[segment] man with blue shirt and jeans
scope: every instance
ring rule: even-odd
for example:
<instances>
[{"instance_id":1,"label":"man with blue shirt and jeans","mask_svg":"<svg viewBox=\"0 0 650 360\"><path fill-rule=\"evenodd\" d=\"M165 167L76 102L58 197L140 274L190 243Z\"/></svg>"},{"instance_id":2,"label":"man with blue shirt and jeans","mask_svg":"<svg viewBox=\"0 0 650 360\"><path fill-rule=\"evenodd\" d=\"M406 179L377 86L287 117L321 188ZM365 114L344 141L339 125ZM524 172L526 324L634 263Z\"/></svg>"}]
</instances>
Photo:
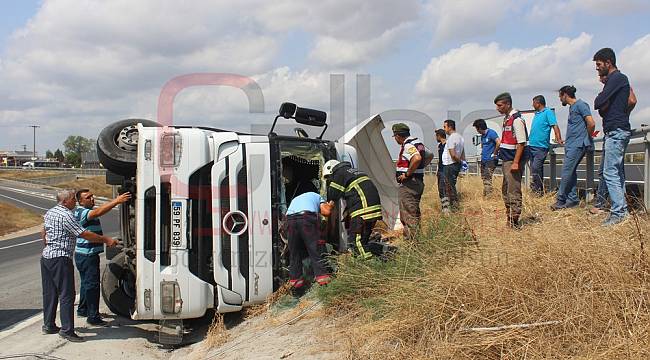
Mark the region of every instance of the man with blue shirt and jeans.
<instances>
[{"instance_id":1,"label":"man with blue shirt and jeans","mask_svg":"<svg viewBox=\"0 0 650 360\"><path fill-rule=\"evenodd\" d=\"M630 93L630 86L628 78L617 69L615 53L611 48L603 48L593 56L599 76L607 77L604 88L594 101L594 108L598 110L603 118L603 130L605 134L604 143L603 166L603 175L611 201L610 215L602 224L606 226L614 225L623 221L628 215L627 203L625 198L624 169L623 159L631 134L631 126L629 120L629 114L633 105L629 103Z\"/></svg>"},{"instance_id":2,"label":"man with blue shirt and jeans","mask_svg":"<svg viewBox=\"0 0 650 360\"><path fill-rule=\"evenodd\" d=\"M584 155L589 151L593 151L593 141L592 136L595 126L588 103L575 98L576 88L568 85L562 87L559 91L559 97L563 106L570 105L566 137L565 142L565 153L562 171L562 176L558 192L556 196L556 202L550 207L554 210L560 210L575 207L579 205L579 201L577 193L577 169Z\"/></svg>"},{"instance_id":3,"label":"man with blue shirt and jeans","mask_svg":"<svg viewBox=\"0 0 650 360\"><path fill-rule=\"evenodd\" d=\"M530 186L534 195L541 196L544 194L543 178L543 171L544 163L549 151L550 141L550 134L551 128L554 130L556 142L563 145L560 129L558 125L554 111L546 107L546 102L544 96L538 95L532 99L532 105L535 110L535 114L531 126L531 132L529 136L530 164L532 180Z\"/></svg>"},{"instance_id":4,"label":"man with blue shirt and jeans","mask_svg":"<svg viewBox=\"0 0 650 360\"><path fill-rule=\"evenodd\" d=\"M75 263L80 275L79 303L77 311L77 316L86 317L88 324L98 326L108 326L108 323L102 320L99 311L100 281L100 261L99 254L104 251L103 243L93 243L81 237L77 237L76 241L75 258ZM83 228L98 235L103 235L101 224L99 218L118 205L127 202L131 197L129 192L120 195L115 199L102 205L95 209L95 199L93 193L88 189L81 189L76 192L76 199L79 204L74 210L74 216L81 226Z\"/></svg>"},{"instance_id":5,"label":"man with blue shirt and jeans","mask_svg":"<svg viewBox=\"0 0 650 360\"><path fill-rule=\"evenodd\" d=\"M500 139L496 131L487 127L487 125L484 119L477 119L472 123L476 130L481 136L481 161L480 170L484 188L483 195L487 196L491 194L493 189L492 184L492 177L497 164L497 156L500 145Z\"/></svg>"},{"instance_id":6,"label":"man with blue shirt and jeans","mask_svg":"<svg viewBox=\"0 0 650 360\"><path fill-rule=\"evenodd\" d=\"M309 256L316 281L319 285L325 285L330 282L330 277L327 271L322 255L319 250L320 245L324 245L325 241L322 236L320 215L329 216L334 205L333 202L326 202L322 196L315 192L306 192L293 198L288 208L286 216L286 232L288 241L289 259L289 282L295 295L300 295L304 285L302 261L305 253Z\"/></svg>"}]
</instances>

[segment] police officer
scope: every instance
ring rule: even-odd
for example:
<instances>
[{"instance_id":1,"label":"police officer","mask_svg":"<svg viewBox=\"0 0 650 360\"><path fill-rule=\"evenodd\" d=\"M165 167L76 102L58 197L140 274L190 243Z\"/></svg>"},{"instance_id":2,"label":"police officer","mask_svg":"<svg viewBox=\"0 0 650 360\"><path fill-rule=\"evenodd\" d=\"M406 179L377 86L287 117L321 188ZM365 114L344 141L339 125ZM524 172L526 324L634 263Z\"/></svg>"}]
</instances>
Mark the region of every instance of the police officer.
<instances>
[{"instance_id":1,"label":"police officer","mask_svg":"<svg viewBox=\"0 0 650 360\"><path fill-rule=\"evenodd\" d=\"M322 255L319 250L319 245L325 244L321 232L321 222L320 215L329 216L333 205L327 204L320 194L310 191L299 195L292 199L286 214L286 232L288 240L289 256L289 272L290 278L289 282L295 295L299 295L304 286L302 260L305 253L309 256L315 277L316 282L320 285L325 285L330 282L330 277L327 271Z\"/></svg>"},{"instance_id":2,"label":"police officer","mask_svg":"<svg viewBox=\"0 0 650 360\"><path fill-rule=\"evenodd\" d=\"M368 243L373 229L377 221L382 219L382 211L379 193L376 187L367 175L351 167L350 162L340 162L336 160L329 160L323 166L323 177L328 181L327 196L329 203L343 198L346 202L346 210L350 218L350 224L348 232L348 245L356 256L366 259L372 257L374 248L369 247Z\"/></svg>"},{"instance_id":3,"label":"police officer","mask_svg":"<svg viewBox=\"0 0 650 360\"><path fill-rule=\"evenodd\" d=\"M424 188L424 167L429 164L433 158L433 153L427 149L421 141L410 135L410 129L406 124L400 123L392 125L393 136L397 143L401 145L396 167L396 178L399 185L399 191L400 219L404 227L404 236L413 237L419 228L421 214L419 205Z\"/></svg>"}]
</instances>

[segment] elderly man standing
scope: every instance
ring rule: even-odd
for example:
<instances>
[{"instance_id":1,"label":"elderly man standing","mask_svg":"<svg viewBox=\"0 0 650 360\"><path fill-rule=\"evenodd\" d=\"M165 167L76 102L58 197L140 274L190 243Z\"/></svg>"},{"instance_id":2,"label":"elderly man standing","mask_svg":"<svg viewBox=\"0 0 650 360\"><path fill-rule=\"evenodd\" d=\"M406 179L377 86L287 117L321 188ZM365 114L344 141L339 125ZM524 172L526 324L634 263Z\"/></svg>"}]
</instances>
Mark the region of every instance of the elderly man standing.
<instances>
[{"instance_id":1,"label":"elderly man standing","mask_svg":"<svg viewBox=\"0 0 650 360\"><path fill-rule=\"evenodd\" d=\"M76 203L74 190L62 190L57 193L58 205L47 211L44 217L44 227L42 233L45 244L40 261L41 267L43 298L43 313L44 324L42 328L43 333L48 334L58 333L61 337L73 342L84 341L74 332L74 301L75 297L74 270L72 259L77 237L81 237L92 242L103 243L110 247L116 245L117 241L111 238L93 233L82 228L74 217L72 211ZM59 301L61 305L61 329L55 325L55 318Z\"/></svg>"},{"instance_id":2,"label":"elderly man standing","mask_svg":"<svg viewBox=\"0 0 650 360\"><path fill-rule=\"evenodd\" d=\"M79 291L80 297L77 312L78 316L87 317L87 324L98 326L106 326L109 324L102 320L99 311L100 283L100 261L99 254L104 251L104 247L103 243L91 242L79 236L76 241L75 259L75 263L80 275L80 287ZM91 231L99 235L103 235L101 224L99 218L115 207L126 202L131 198L131 194L127 192L110 201L96 208L94 194L88 189L81 189L76 191L76 198L79 204L74 210L74 214L76 219L84 229Z\"/></svg>"}]
</instances>

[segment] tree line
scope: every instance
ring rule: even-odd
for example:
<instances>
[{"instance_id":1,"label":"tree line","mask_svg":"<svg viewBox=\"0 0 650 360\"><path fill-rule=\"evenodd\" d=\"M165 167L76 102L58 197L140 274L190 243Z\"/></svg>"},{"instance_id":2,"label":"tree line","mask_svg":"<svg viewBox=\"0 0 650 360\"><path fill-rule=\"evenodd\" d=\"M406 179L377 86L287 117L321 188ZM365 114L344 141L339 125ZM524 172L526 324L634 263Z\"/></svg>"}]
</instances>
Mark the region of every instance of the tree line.
<instances>
[{"instance_id":1,"label":"tree line","mask_svg":"<svg viewBox=\"0 0 650 360\"><path fill-rule=\"evenodd\" d=\"M66 163L77 168L81 166L81 153L90 151L94 147L95 139L86 138L82 136L70 135L63 143L64 151L62 151L58 148L53 152L48 149L45 154L46 159L54 159L62 163Z\"/></svg>"}]
</instances>

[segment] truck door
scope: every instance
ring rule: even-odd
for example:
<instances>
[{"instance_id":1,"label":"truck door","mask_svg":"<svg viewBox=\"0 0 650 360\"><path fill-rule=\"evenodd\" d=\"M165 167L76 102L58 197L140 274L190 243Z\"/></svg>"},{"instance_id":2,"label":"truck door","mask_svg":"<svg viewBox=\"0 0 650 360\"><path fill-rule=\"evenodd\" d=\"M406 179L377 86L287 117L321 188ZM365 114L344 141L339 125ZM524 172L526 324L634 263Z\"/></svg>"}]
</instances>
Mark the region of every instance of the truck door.
<instances>
[{"instance_id":1,"label":"truck door","mask_svg":"<svg viewBox=\"0 0 650 360\"><path fill-rule=\"evenodd\" d=\"M263 302L272 291L271 232L271 178L270 171L269 146L267 137L243 136L225 141L216 136L213 138L216 155L212 171L213 187L219 190L213 192L214 254L214 277L217 284L217 310L221 312L238 311L245 304Z\"/></svg>"},{"instance_id":2,"label":"truck door","mask_svg":"<svg viewBox=\"0 0 650 360\"><path fill-rule=\"evenodd\" d=\"M398 191L398 186L395 180L395 166L381 132L385 127L381 116L377 114L365 120L347 132L337 143L337 150L340 160L352 162L354 167L368 174L378 189L381 199L383 219L390 229L394 228L399 214Z\"/></svg>"}]
</instances>

